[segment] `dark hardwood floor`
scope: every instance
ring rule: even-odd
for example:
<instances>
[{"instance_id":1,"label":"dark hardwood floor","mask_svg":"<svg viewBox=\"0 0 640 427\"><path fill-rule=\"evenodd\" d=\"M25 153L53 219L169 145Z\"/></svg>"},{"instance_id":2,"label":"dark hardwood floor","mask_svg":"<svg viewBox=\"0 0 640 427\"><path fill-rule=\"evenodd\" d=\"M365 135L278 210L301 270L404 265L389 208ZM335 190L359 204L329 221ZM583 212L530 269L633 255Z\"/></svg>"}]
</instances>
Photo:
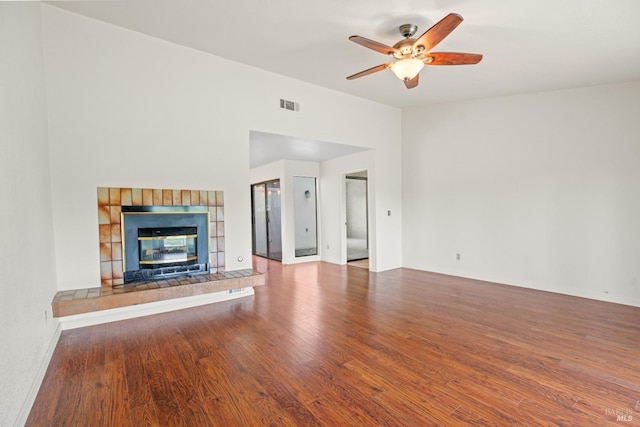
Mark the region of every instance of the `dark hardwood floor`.
<instances>
[{"instance_id":1,"label":"dark hardwood floor","mask_svg":"<svg viewBox=\"0 0 640 427\"><path fill-rule=\"evenodd\" d=\"M315 263L281 267L280 263L257 259L255 269L267 272L266 285L255 288L255 297L63 332L29 418L27 426L265 426L334 426L517 425L632 425L640 423L640 308L619 305L405 269L375 274L361 268Z\"/></svg>"}]
</instances>

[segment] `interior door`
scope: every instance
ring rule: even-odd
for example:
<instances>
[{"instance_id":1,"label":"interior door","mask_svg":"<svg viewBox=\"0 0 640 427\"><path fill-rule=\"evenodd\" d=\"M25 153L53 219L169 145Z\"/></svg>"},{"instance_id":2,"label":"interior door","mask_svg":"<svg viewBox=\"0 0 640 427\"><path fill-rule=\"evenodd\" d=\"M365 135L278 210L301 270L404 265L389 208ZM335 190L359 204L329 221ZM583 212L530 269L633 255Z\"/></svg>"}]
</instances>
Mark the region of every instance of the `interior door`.
<instances>
[{"instance_id":1,"label":"interior door","mask_svg":"<svg viewBox=\"0 0 640 427\"><path fill-rule=\"evenodd\" d=\"M281 261L282 257L281 214L281 203L280 184L279 180L275 180L252 185L252 202L253 254L259 256Z\"/></svg>"},{"instance_id":2,"label":"interior door","mask_svg":"<svg viewBox=\"0 0 640 427\"><path fill-rule=\"evenodd\" d=\"M267 244L268 240L267 233L266 190L266 186L263 182L262 184L257 184L252 186L253 222L253 254L259 256L268 257L268 248Z\"/></svg>"},{"instance_id":3,"label":"interior door","mask_svg":"<svg viewBox=\"0 0 640 427\"><path fill-rule=\"evenodd\" d=\"M282 228L281 215L281 196L280 181L271 181L266 183L266 197L267 227L268 258L282 261L282 243L281 232Z\"/></svg>"}]
</instances>

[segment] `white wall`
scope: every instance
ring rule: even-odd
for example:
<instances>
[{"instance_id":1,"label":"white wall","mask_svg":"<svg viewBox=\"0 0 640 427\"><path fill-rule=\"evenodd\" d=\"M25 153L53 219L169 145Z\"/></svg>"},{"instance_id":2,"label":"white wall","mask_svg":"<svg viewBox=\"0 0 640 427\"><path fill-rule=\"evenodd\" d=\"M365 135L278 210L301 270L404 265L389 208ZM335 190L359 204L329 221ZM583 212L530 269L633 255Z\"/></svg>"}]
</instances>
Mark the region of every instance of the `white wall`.
<instances>
[{"instance_id":1,"label":"white wall","mask_svg":"<svg viewBox=\"0 0 640 427\"><path fill-rule=\"evenodd\" d=\"M0 197L2 201L0 212L0 324L0 426L23 425L29 412L58 336L57 322L51 319L51 302L55 293L55 261L51 202L45 90L39 3L0 2L0 108Z\"/></svg>"},{"instance_id":2,"label":"white wall","mask_svg":"<svg viewBox=\"0 0 640 427\"><path fill-rule=\"evenodd\" d=\"M403 111L402 193L403 211L403 266L640 306L640 82L622 84L437 105ZM456 262L456 253L461 253L461 260Z\"/></svg>"},{"instance_id":3,"label":"white wall","mask_svg":"<svg viewBox=\"0 0 640 427\"><path fill-rule=\"evenodd\" d=\"M84 17L44 4L43 17L49 110L58 283L59 289L72 289L98 285L99 279L96 186L159 188L211 189L225 191L225 237L227 270L250 267L251 253L249 178L249 131L256 130L310 139L376 148L382 153L375 163L385 180L380 197L399 205L400 179L397 173L400 163L400 110L349 96L243 65ZM385 265L400 266L400 217L381 228L381 239L392 254ZM298 113L279 109L279 98L293 99L302 106ZM242 263L236 261L238 256L245 258Z\"/></svg>"}]
</instances>

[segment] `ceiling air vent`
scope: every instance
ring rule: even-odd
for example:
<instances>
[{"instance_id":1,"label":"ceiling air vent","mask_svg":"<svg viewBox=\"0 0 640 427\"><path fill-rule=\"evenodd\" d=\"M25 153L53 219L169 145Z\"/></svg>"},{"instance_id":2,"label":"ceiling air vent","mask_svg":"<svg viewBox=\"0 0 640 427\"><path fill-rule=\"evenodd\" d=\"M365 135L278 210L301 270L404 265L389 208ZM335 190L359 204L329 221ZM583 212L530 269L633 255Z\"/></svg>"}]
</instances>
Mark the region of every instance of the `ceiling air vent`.
<instances>
[{"instance_id":1,"label":"ceiling air vent","mask_svg":"<svg viewBox=\"0 0 640 427\"><path fill-rule=\"evenodd\" d=\"M292 111L299 111L299 103L293 101L282 99L280 99L280 108Z\"/></svg>"}]
</instances>

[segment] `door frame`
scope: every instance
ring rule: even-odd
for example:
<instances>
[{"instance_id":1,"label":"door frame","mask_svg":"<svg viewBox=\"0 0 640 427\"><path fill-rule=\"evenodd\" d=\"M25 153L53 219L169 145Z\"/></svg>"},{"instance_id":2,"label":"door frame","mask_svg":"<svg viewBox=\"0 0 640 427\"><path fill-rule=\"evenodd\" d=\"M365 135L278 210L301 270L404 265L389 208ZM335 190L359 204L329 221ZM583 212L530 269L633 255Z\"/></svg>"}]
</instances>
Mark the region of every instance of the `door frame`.
<instances>
[{"instance_id":1,"label":"door frame","mask_svg":"<svg viewBox=\"0 0 640 427\"><path fill-rule=\"evenodd\" d=\"M346 264L351 261L348 260L348 236L347 213L347 179L361 179L366 181L365 195L366 209L366 228L367 250L367 259L371 259L371 241L370 243L371 229L370 199L369 195L370 191L369 184L369 173L368 169L362 169L343 174L342 178L343 220L344 225L342 235L343 242L342 246L343 250L342 262ZM365 176L361 177L353 176L355 175L365 173Z\"/></svg>"}]
</instances>

